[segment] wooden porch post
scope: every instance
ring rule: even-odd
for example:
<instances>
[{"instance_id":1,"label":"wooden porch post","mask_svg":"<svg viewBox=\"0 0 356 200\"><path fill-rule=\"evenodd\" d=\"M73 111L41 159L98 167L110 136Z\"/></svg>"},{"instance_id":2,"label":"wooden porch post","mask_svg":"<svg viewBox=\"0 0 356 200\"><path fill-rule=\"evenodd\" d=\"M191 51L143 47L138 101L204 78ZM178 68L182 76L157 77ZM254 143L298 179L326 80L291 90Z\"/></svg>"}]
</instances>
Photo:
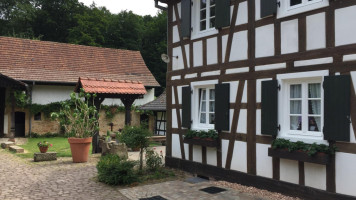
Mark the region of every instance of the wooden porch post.
<instances>
[{"instance_id":1,"label":"wooden porch post","mask_svg":"<svg viewBox=\"0 0 356 200\"><path fill-rule=\"evenodd\" d=\"M125 125L130 125L131 123L131 107L133 103L135 100L135 98L133 97L124 97L126 98L121 98L121 100L123 103L125 107Z\"/></svg>"},{"instance_id":2,"label":"wooden porch post","mask_svg":"<svg viewBox=\"0 0 356 200\"><path fill-rule=\"evenodd\" d=\"M99 145L99 140L100 134L99 136L99 131L96 131L93 137L92 144L92 152L93 154L97 153L101 153L102 151L101 147ZM100 107L101 103L106 99L104 98L100 98L98 97L94 99L94 106L96 107L97 113L96 117L99 123L99 117ZM90 101L93 102L92 98Z\"/></svg>"},{"instance_id":3,"label":"wooden porch post","mask_svg":"<svg viewBox=\"0 0 356 200\"><path fill-rule=\"evenodd\" d=\"M12 89L10 93L11 105L11 121L10 132L8 138L9 136L9 141L15 142L15 101L14 90Z\"/></svg>"}]
</instances>

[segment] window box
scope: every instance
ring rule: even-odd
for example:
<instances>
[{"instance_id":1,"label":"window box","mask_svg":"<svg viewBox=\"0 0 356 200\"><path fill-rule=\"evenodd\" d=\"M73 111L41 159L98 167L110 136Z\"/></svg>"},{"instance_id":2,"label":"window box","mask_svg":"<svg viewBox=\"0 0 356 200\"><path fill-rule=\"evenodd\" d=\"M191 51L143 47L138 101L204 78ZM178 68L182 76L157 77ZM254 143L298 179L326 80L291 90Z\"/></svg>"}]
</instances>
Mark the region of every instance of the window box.
<instances>
[{"instance_id":1,"label":"window box","mask_svg":"<svg viewBox=\"0 0 356 200\"><path fill-rule=\"evenodd\" d=\"M183 142L188 144L197 145L208 147L218 147L219 145L219 141L217 140L212 139L208 138L194 138L190 139L184 138Z\"/></svg>"},{"instance_id":2,"label":"window box","mask_svg":"<svg viewBox=\"0 0 356 200\"><path fill-rule=\"evenodd\" d=\"M293 160L311 163L319 164L323 165L327 165L331 163L331 161L332 155L329 155L324 153L320 153L320 152L312 156L308 156L307 152L299 150L290 152L286 149L277 149L269 148L268 151L268 156L273 157L275 157L285 159Z\"/></svg>"}]
</instances>

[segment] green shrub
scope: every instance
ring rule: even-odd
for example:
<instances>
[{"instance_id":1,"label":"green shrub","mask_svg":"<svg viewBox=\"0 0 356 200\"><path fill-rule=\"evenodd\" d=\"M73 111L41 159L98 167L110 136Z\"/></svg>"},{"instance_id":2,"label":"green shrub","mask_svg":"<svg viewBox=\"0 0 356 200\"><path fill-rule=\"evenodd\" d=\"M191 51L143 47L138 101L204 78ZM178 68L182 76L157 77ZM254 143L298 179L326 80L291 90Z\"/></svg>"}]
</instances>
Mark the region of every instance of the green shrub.
<instances>
[{"instance_id":1,"label":"green shrub","mask_svg":"<svg viewBox=\"0 0 356 200\"><path fill-rule=\"evenodd\" d=\"M163 163L162 161L163 157L162 152L161 150L161 155L157 153L153 150L152 149L148 149L147 151L146 149L146 168L147 166L148 170L155 171L160 168L161 168Z\"/></svg>"},{"instance_id":2,"label":"green shrub","mask_svg":"<svg viewBox=\"0 0 356 200\"><path fill-rule=\"evenodd\" d=\"M102 156L101 158L96 167L97 167L98 173L98 177L99 181L110 185L127 185L138 181L138 177L136 173L135 172L134 167L136 166L136 162L134 161L125 160L116 155L112 155L108 154L110 155Z\"/></svg>"}]
</instances>

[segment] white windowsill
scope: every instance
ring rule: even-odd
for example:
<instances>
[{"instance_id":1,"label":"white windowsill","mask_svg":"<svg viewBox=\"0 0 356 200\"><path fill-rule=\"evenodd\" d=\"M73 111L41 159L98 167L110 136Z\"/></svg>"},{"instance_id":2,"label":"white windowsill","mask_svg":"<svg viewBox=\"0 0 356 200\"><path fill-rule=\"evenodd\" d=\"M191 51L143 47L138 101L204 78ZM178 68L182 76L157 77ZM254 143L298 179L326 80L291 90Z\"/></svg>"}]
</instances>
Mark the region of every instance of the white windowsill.
<instances>
[{"instance_id":1,"label":"white windowsill","mask_svg":"<svg viewBox=\"0 0 356 200\"><path fill-rule=\"evenodd\" d=\"M277 19L280 18L286 17L306 12L317 9L329 6L329 0L324 0L313 3L312 3L305 5L299 5L291 7L286 3L288 3L287 0L283 0L285 1L279 1L281 2L281 6L277 9Z\"/></svg>"}]
</instances>

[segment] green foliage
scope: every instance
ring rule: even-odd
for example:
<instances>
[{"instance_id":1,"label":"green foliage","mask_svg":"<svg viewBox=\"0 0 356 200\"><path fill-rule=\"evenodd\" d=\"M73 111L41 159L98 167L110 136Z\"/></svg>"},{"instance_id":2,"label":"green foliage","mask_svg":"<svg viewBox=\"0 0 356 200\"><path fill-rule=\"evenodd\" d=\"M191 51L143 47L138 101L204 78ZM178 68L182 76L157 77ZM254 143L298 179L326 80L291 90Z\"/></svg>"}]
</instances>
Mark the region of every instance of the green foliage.
<instances>
[{"instance_id":1,"label":"green foliage","mask_svg":"<svg viewBox=\"0 0 356 200\"><path fill-rule=\"evenodd\" d=\"M96 131L99 131L98 117L98 113L95 106L93 101L96 96L95 94L91 95L92 94L85 93L82 88L78 95L73 92L70 96L71 99L68 101L62 102L62 107L60 113L52 113L51 116L54 119L59 119L60 124L65 128L68 137L74 137L81 138L92 137ZM74 109L71 108L74 104Z\"/></svg>"},{"instance_id":2,"label":"green foliage","mask_svg":"<svg viewBox=\"0 0 356 200\"><path fill-rule=\"evenodd\" d=\"M97 167L98 173L98 177L99 181L110 185L127 185L138 181L138 179L137 175L134 170L134 166L135 167L137 163L134 161L125 160L118 157L120 156L114 155L109 154L101 157L96 167Z\"/></svg>"},{"instance_id":3,"label":"green foliage","mask_svg":"<svg viewBox=\"0 0 356 200\"><path fill-rule=\"evenodd\" d=\"M154 171L158 170L160 168L163 166L163 154L161 150L160 154L156 153L155 151L151 149L147 149L146 152L146 166L149 170Z\"/></svg>"},{"instance_id":4,"label":"green foliage","mask_svg":"<svg viewBox=\"0 0 356 200\"><path fill-rule=\"evenodd\" d=\"M204 139L208 138L211 139L216 140L220 137L218 137L218 133L214 130L212 129L207 131L203 130L199 131L195 130L188 130L187 135L186 133L185 138L190 139L191 139L196 137Z\"/></svg>"},{"instance_id":5,"label":"green foliage","mask_svg":"<svg viewBox=\"0 0 356 200\"><path fill-rule=\"evenodd\" d=\"M335 146L330 147L324 144L315 144L317 143L309 144L305 143L301 141L293 142L292 142L289 140L278 138L273 141L272 146L273 149L288 149L289 152L297 151L300 150L306 152L310 156L312 156L320 152L323 153L331 155L334 155L337 150L337 147Z\"/></svg>"},{"instance_id":6,"label":"green foliage","mask_svg":"<svg viewBox=\"0 0 356 200\"><path fill-rule=\"evenodd\" d=\"M30 100L27 94L23 91L19 91L15 90L14 93L15 102L17 107L21 108L25 108L30 102ZM7 100L10 102L11 102L11 99Z\"/></svg>"},{"instance_id":7,"label":"green foliage","mask_svg":"<svg viewBox=\"0 0 356 200\"><path fill-rule=\"evenodd\" d=\"M34 114L41 112L43 113L45 118L50 118L52 112L59 112L62 104L64 103L62 102L55 102L44 105L38 104L31 104L26 106L30 111L33 115Z\"/></svg>"},{"instance_id":8,"label":"green foliage","mask_svg":"<svg viewBox=\"0 0 356 200\"><path fill-rule=\"evenodd\" d=\"M38 142L37 145L39 147L50 147L48 146L52 147L53 145L46 141L40 141L42 142Z\"/></svg>"}]
</instances>

